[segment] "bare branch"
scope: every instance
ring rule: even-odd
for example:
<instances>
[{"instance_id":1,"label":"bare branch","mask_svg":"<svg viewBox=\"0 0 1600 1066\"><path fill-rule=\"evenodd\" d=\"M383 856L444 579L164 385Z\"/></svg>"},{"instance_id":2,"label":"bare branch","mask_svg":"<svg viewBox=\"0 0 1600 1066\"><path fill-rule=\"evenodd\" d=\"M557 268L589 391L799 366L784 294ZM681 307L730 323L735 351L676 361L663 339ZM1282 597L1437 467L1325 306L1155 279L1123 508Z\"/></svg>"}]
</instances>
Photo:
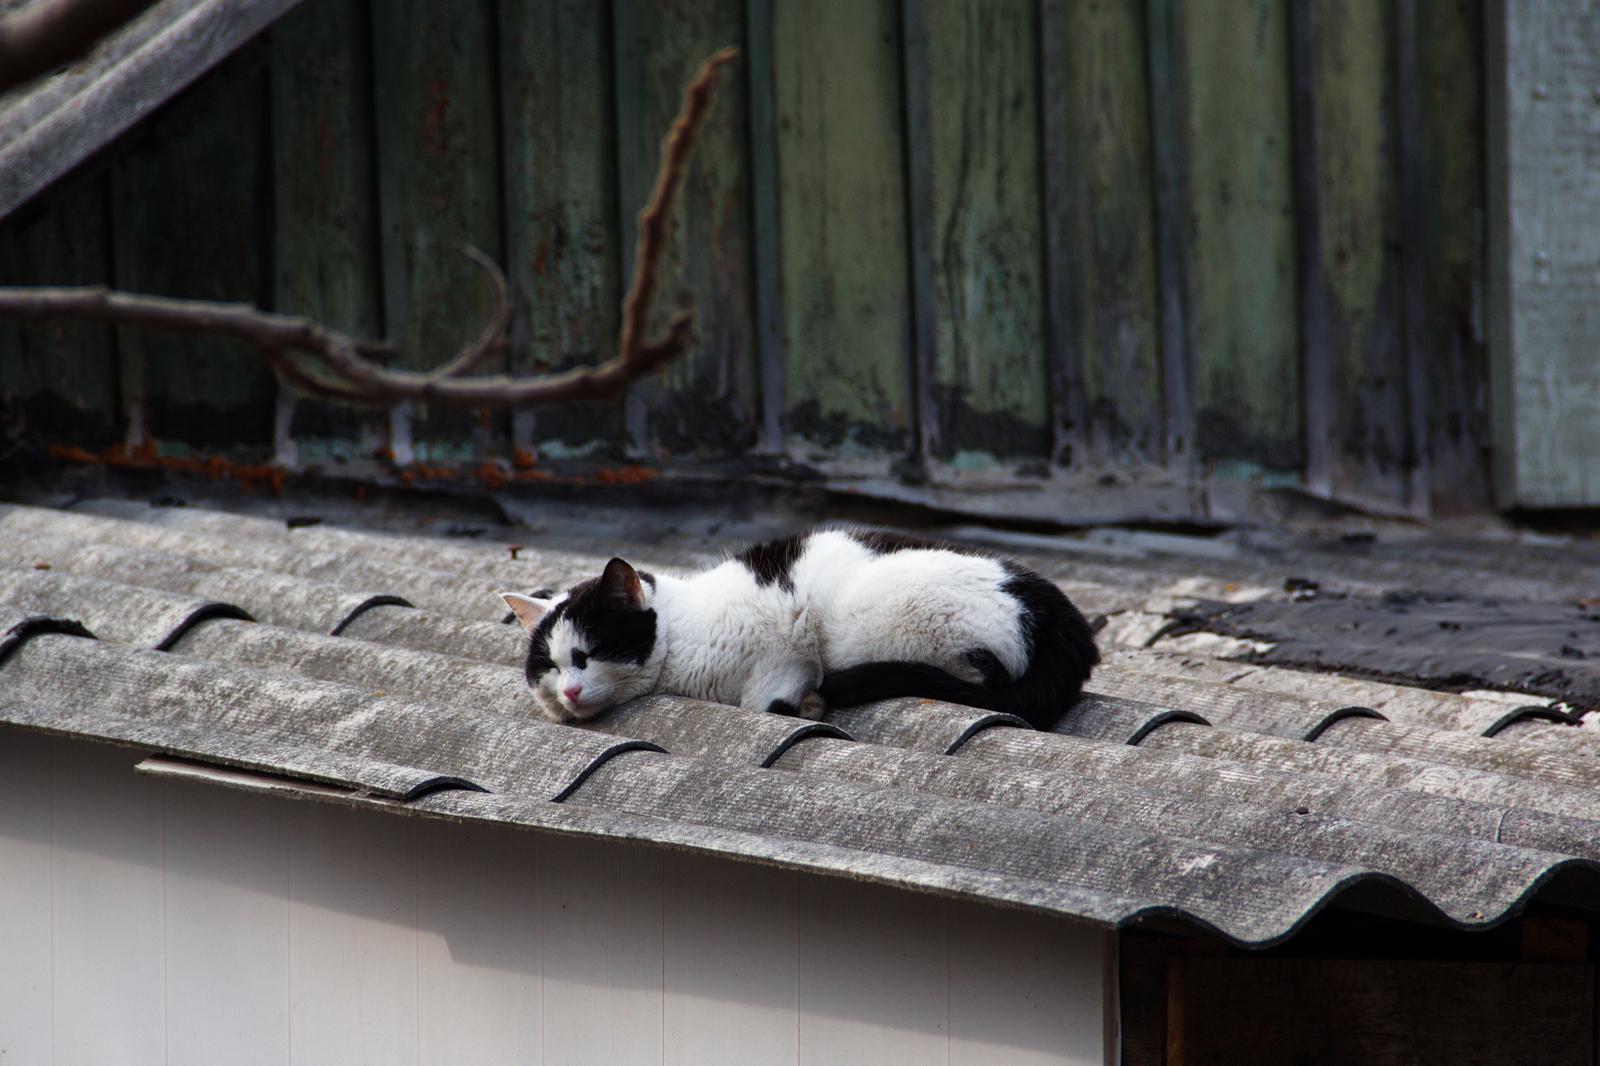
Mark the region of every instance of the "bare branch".
<instances>
[{"instance_id":1,"label":"bare branch","mask_svg":"<svg viewBox=\"0 0 1600 1066\"><path fill-rule=\"evenodd\" d=\"M261 311L252 306L124 293L100 288L0 288L0 317L37 321L68 318L227 336L252 346L289 386L314 397L382 407L409 400L463 408L528 407L568 401L614 399L638 378L656 371L688 349L693 337L693 313L679 310L657 338L644 340L660 284L670 220L698 131L711 105L721 68L737 56L731 47L709 57L686 89L682 109L666 138L651 198L641 213L633 277L625 301L617 354L602 365L525 378L504 375L464 377L505 346L511 308L508 286L498 267L484 253L464 243L459 249L483 270L494 291L495 307L480 336L443 365L426 372L387 369L377 360L396 353L390 344L366 342L304 318Z\"/></svg>"},{"instance_id":2,"label":"bare branch","mask_svg":"<svg viewBox=\"0 0 1600 1066\"><path fill-rule=\"evenodd\" d=\"M151 0L36 0L0 19L0 92L73 59L85 52L99 39L129 20L151 4Z\"/></svg>"}]
</instances>

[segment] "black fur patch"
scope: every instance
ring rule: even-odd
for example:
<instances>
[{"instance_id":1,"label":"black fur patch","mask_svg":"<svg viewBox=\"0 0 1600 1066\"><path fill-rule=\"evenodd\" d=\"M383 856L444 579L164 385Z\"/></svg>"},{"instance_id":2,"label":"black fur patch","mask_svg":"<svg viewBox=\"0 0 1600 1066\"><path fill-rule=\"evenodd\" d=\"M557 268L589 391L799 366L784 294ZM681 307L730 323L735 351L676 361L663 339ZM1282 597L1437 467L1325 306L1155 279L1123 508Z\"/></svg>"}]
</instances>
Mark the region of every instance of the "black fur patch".
<instances>
[{"instance_id":1,"label":"black fur patch","mask_svg":"<svg viewBox=\"0 0 1600 1066\"><path fill-rule=\"evenodd\" d=\"M620 608L612 597L601 593L598 579L589 579L573 587L569 597L546 614L532 632L525 674L530 686L546 672L558 668L549 654L549 635L552 627L560 618L567 618L578 631L587 646L589 656L594 659L643 665L653 651L656 635L656 614L652 609Z\"/></svg>"},{"instance_id":2,"label":"black fur patch","mask_svg":"<svg viewBox=\"0 0 1600 1066\"><path fill-rule=\"evenodd\" d=\"M643 665L653 650L656 637L656 615L654 609L618 606L615 596L608 595L600 588L598 579L591 579L573 587L572 595L557 608L569 619L584 639L591 657L602 660Z\"/></svg>"},{"instance_id":3,"label":"black fur patch","mask_svg":"<svg viewBox=\"0 0 1600 1066\"><path fill-rule=\"evenodd\" d=\"M733 557L753 574L759 587L766 587L776 583L785 591L793 591L792 569L803 549L808 534L801 533L753 546Z\"/></svg>"},{"instance_id":4,"label":"black fur patch","mask_svg":"<svg viewBox=\"0 0 1600 1066\"><path fill-rule=\"evenodd\" d=\"M982 675L984 686L991 689L1000 689L1010 684L1012 679L1009 672L994 653L984 648L974 648L964 653L964 658Z\"/></svg>"},{"instance_id":5,"label":"black fur patch","mask_svg":"<svg viewBox=\"0 0 1600 1066\"><path fill-rule=\"evenodd\" d=\"M773 699L766 708L766 712L792 717L798 717L799 709L794 703L781 699Z\"/></svg>"}]
</instances>

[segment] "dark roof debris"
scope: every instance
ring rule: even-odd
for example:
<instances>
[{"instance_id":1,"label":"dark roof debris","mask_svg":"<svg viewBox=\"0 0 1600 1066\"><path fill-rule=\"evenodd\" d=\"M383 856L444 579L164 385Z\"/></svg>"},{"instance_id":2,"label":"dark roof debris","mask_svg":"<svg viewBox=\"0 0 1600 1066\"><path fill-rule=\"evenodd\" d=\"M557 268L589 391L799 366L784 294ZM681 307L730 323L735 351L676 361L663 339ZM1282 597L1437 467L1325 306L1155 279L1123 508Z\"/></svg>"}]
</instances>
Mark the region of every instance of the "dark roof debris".
<instances>
[{"instance_id":1,"label":"dark roof debris","mask_svg":"<svg viewBox=\"0 0 1600 1066\"><path fill-rule=\"evenodd\" d=\"M1600 762L1594 734L1540 704L1314 674L1199 655L1111 646L1087 697L1046 734L1006 717L933 701L901 700L837 712L816 724L661 695L637 700L580 729L535 719L523 679L521 628L502 624L498 590L566 585L600 567L600 557L526 549L513 561L497 545L415 538L113 501L85 501L68 510L0 506L0 678L0 722L125 745L149 754L141 771L430 815L516 823L537 829L677 847L1031 908L1109 926L1181 924L1255 946L1283 940L1320 908L1351 898L1367 909L1473 929L1502 921L1534 899L1600 900ZM1073 594L1121 610L1151 606L1151 592L1079 583Z\"/></svg>"}]
</instances>

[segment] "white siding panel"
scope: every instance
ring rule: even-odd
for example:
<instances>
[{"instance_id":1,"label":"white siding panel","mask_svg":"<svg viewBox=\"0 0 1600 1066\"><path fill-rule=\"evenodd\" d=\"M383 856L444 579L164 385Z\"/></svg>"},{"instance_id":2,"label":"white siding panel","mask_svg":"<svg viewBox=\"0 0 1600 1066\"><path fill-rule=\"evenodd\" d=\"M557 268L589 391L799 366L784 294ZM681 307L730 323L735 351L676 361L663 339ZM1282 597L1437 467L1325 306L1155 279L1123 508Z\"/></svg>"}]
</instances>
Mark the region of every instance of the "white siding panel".
<instances>
[{"instance_id":1,"label":"white siding panel","mask_svg":"<svg viewBox=\"0 0 1600 1066\"><path fill-rule=\"evenodd\" d=\"M161 1063L165 1061L164 899L162 857L163 787L132 772L137 756L126 749L95 745L62 743L54 757L51 795L54 814L53 885L55 1063L59 1066L101 1066L108 1063Z\"/></svg>"},{"instance_id":2,"label":"white siding panel","mask_svg":"<svg viewBox=\"0 0 1600 1066\"><path fill-rule=\"evenodd\" d=\"M543 885L543 925L545 965L545 1062L565 1066L662 1062L662 1016L663 852L548 836L541 841Z\"/></svg>"},{"instance_id":3,"label":"white siding panel","mask_svg":"<svg viewBox=\"0 0 1600 1066\"><path fill-rule=\"evenodd\" d=\"M800 878L799 965L799 1061L805 1066L920 1066L946 1062L948 1042L946 903L941 899L850 882L808 876Z\"/></svg>"},{"instance_id":4,"label":"white siding panel","mask_svg":"<svg viewBox=\"0 0 1600 1066\"><path fill-rule=\"evenodd\" d=\"M532 833L501 827L423 821L417 828L419 959L419 1061L423 1063L536 1064L544 1062L541 1038L544 1025L539 860L539 841Z\"/></svg>"},{"instance_id":5,"label":"white siding panel","mask_svg":"<svg viewBox=\"0 0 1600 1066\"><path fill-rule=\"evenodd\" d=\"M414 819L310 803L294 803L289 815L288 882L289 898L290 1062L309 1066L338 1062L342 1066L386 1066L417 1061L417 953Z\"/></svg>"},{"instance_id":6,"label":"white siding panel","mask_svg":"<svg viewBox=\"0 0 1600 1066\"><path fill-rule=\"evenodd\" d=\"M665 859L664 968L664 1057L669 1066L794 1066L798 1061L799 932L798 874L674 853Z\"/></svg>"},{"instance_id":7,"label":"white siding panel","mask_svg":"<svg viewBox=\"0 0 1600 1066\"><path fill-rule=\"evenodd\" d=\"M167 782L165 788L167 1066L257 1066L280 1066L288 1061L288 920L286 892L286 803L188 782Z\"/></svg>"},{"instance_id":8,"label":"white siding panel","mask_svg":"<svg viewBox=\"0 0 1600 1066\"><path fill-rule=\"evenodd\" d=\"M1105 1062L1105 1006L1102 994L1111 935L1102 930L1020 912L954 902L949 907L950 1066L986 1066L997 1061L1016 1066L1070 1063L1097 1066Z\"/></svg>"},{"instance_id":9,"label":"white siding panel","mask_svg":"<svg viewBox=\"0 0 1600 1066\"><path fill-rule=\"evenodd\" d=\"M0 1065L291 1063L313 1064L516 1063L580 1066L587 1063L966 1066L991 1062L1085 1066L1103 1061L1108 935L1060 920L678 852L283 800L136 776L132 750L0 731Z\"/></svg>"},{"instance_id":10,"label":"white siding panel","mask_svg":"<svg viewBox=\"0 0 1600 1066\"><path fill-rule=\"evenodd\" d=\"M52 1010L50 784L52 741L7 727L0 731L0 1063L48 1063L53 1059L50 1019Z\"/></svg>"}]
</instances>

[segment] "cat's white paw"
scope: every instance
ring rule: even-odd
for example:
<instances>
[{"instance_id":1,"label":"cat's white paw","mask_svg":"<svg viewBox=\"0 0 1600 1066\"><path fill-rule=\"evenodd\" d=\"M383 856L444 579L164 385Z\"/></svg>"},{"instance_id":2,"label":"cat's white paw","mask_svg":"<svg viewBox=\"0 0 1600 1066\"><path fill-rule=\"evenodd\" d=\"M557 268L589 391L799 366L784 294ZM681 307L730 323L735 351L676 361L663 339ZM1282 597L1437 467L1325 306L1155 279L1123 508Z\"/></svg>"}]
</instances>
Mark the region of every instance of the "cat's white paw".
<instances>
[{"instance_id":1,"label":"cat's white paw","mask_svg":"<svg viewBox=\"0 0 1600 1066\"><path fill-rule=\"evenodd\" d=\"M806 694L800 701L798 707L798 717L810 720L819 720L826 714L827 706L825 699L816 690Z\"/></svg>"}]
</instances>

